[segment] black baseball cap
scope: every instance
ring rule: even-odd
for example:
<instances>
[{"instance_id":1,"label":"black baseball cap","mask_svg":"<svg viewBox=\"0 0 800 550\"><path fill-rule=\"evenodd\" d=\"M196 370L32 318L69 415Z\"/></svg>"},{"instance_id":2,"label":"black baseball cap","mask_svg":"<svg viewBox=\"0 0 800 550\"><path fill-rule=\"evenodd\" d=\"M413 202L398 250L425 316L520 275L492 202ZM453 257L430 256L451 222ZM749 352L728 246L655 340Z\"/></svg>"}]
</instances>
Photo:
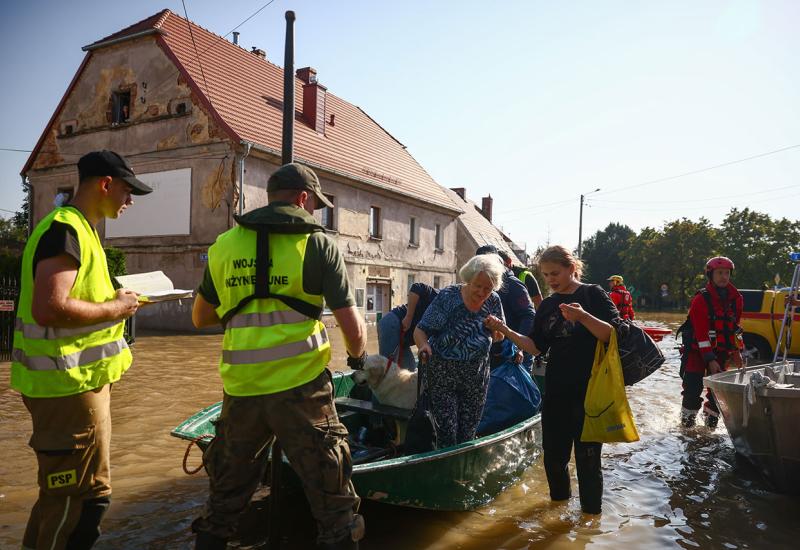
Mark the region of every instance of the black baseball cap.
<instances>
[{"instance_id":1,"label":"black baseball cap","mask_svg":"<svg viewBox=\"0 0 800 550\"><path fill-rule=\"evenodd\" d=\"M309 168L297 163L289 163L282 166L270 176L267 187L267 191L288 190L304 190L313 192L317 199L316 204L316 209L327 207L333 208L333 204L324 196L317 175Z\"/></svg>"},{"instance_id":2,"label":"black baseball cap","mask_svg":"<svg viewBox=\"0 0 800 550\"><path fill-rule=\"evenodd\" d=\"M487 244L482 246L477 249L475 255L495 254L499 255L499 251L497 247L491 244Z\"/></svg>"},{"instance_id":3,"label":"black baseball cap","mask_svg":"<svg viewBox=\"0 0 800 550\"><path fill-rule=\"evenodd\" d=\"M89 152L78 160L79 180L82 181L88 177L103 177L108 176L121 179L127 183L132 187L131 193L135 195L143 195L151 193L153 189L143 182L136 178L133 170L122 156L115 152L108 150Z\"/></svg>"},{"instance_id":4,"label":"black baseball cap","mask_svg":"<svg viewBox=\"0 0 800 550\"><path fill-rule=\"evenodd\" d=\"M476 251L475 255L494 254L500 256L503 262L507 262L511 261L511 257L503 250L499 249L494 245L489 244L479 247Z\"/></svg>"}]
</instances>

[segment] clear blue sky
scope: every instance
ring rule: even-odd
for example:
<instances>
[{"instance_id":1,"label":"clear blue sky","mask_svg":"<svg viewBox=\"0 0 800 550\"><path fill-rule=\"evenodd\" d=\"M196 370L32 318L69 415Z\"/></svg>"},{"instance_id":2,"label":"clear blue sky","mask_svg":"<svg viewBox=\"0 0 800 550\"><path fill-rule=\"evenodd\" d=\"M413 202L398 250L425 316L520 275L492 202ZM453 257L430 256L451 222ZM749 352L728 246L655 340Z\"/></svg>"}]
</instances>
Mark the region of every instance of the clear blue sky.
<instances>
[{"instance_id":1,"label":"clear blue sky","mask_svg":"<svg viewBox=\"0 0 800 550\"><path fill-rule=\"evenodd\" d=\"M273 62L283 64L284 10L296 10L296 67L312 65L330 91L361 107L403 143L442 186L465 187L473 201L489 193L494 197L495 222L531 250L545 242L577 245L579 195L600 187L602 191L589 196L584 214L584 239L614 220L638 230L683 216L696 219L704 215L717 224L731 207L750 207L777 217L800 218L800 147L693 175L624 190L617 190L800 144L800 74L798 67L800 3L794 0L690 0L663 2L598 1L441 2L307 1L277 0L239 29L241 45L262 47ZM84 56L81 47L167 7L182 15L181 2L38 1L3 3L0 31L4 83L0 104L0 148L32 149ZM223 36L268 0L209 1L186 0L190 19ZM28 154L0 151L0 209L16 211L22 200L19 172Z\"/></svg>"}]
</instances>

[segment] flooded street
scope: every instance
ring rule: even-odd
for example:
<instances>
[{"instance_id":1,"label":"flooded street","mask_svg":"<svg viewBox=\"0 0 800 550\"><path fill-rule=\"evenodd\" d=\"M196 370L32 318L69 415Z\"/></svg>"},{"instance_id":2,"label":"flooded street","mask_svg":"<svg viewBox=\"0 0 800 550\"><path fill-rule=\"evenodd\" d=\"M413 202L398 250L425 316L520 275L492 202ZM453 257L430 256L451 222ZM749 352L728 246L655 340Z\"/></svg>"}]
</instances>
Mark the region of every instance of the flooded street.
<instances>
[{"instance_id":1,"label":"flooded street","mask_svg":"<svg viewBox=\"0 0 800 550\"><path fill-rule=\"evenodd\" d=\"M365 503L367 535L361 546L363 550L438 549L533 549L620 548L794 548L800 535L799 498L774 494L752 470L737 460L726 432L722 425L713 433L704 428L679 429L680 383L675 342L669 337L660 345L669 359L665 367L628 391L642 440L634 444L604 445L604 509L599 520L581 516L577 496L565 504L551 504L541 460L532 466L519 481L493 503L472 513L443 513L404 509ZM150 335L139 337L134 347L134 365L114 389L112 403L114 428L112 446L114 502L103 523L104 533L96 549L149 549L193 547L189 526L201 507L208 491L205 473L187 476L180 467L187 444L168 435L171 429L199 409L222 398L221 383L216 368L221 335ZM35 499L35 460L27 444L31 423L18 395L8 390L9 364L3 362L0 366L0 437L4 443L0 468L0 548L18 548L30 507ZM333 364L343 364L343 348L337 328L329 332L338 356ZM674 329L684 316L666 314L643 317L667 322ZM189 459L190 467L199 464L200 454L195 447ZM377 344L373 325L369 350L374 352Z\"/></svg>"}]
</instances>

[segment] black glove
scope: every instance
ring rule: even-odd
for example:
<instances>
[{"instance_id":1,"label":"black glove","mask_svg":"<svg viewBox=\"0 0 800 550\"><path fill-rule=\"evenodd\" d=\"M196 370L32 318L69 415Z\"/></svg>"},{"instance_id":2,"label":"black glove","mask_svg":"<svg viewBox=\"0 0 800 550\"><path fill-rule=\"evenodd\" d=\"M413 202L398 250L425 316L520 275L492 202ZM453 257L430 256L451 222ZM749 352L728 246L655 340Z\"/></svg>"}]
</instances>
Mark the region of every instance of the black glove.
<instances>
[{"instance_id":1,"label":"black glove","mask_svg":"<svg viewBox=\"0 0 800 550\"><path fill-rule=\"evenodd\" d=\"M363 370L367 355L365 351L358 357L353 357L348 354L346 363L349 368L356 370Z\"/></svg>"}]
</instances>

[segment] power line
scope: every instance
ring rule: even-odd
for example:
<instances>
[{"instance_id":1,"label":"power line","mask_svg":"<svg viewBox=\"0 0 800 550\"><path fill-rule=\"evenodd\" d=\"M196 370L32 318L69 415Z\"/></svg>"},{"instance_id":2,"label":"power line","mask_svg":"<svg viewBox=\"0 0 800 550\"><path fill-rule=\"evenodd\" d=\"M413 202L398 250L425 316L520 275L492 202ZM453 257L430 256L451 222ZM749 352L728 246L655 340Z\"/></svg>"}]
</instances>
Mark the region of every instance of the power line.
<instances>
[{"instance_id":1,"label":"power line","mask_svg":"<svg viewBox=\"0 0 800 550\"><path fill-rule=\"evenodd\" d=\"M598 195L607 194L663 182L701 173L728 166L764 157L800 147L800 144L793 145L770 151L735 160L695 170L672 176L657 179L605 191L598 192Z\"/></svg>"},{"instance_id":2,"label":"power line","mask_svg":"<svg viewBox=\"0 0 800 550\"><path fill-rule=\"evenodd\" d=\"M166 160L219 160L228 158L229 154L215 153L211 153L183 156L175 156L167 153L161 155L147 154L129 154L125 155L126 159L143 159ZM60 157L65 157L80 158L87 153L73 153L59 152ZM19 149L12 149L0 148L0 151L11 151L27 153L31 153L33 150Z\"/></svg>"},{"instance_id":3,"label":"power line","mask_svg":"<svg viewBox=\"0 0 800 550\"><path fill-rule=\"evenodd\" d=\"M728 166L783 152L792 149L800 148L800 144L793 145L758 154L715 165L667 177L651 180L628 186L598 192L596 196L607 194L630 189L663 182L701 173ZM549 203L545 205L531 205L510 210L499 211L496 213L512 212L537 208L547 206L567 203L578 199L574 198L556 203ZM593 198L592 201L597 201L597 198Z\"/></svg>"},{"instance_id":4,"label":"power line","mask_svg":"<svg viewBox=\"0 0 800 550\"><path fill-rule=\"evenodd\" d=\"M736 198L755 195L760 195L771 192L792 188L798 188L797 184L763 190L750 193L746 193L734 195L725 195L724 199ZM680 204L701 202L710 201L719 201L721 197L717 196L716 197L684 200L658 200L658 204ZM625 204L642 204L642 200L636 201L620 201L601 199L589 198L585 200L588 203L602 203Z\"/></svg>"},{"instance_id":5,"label":"power line","mask_svg":"<svg viewBox=\"0 0 800 550\"><path fill-rule=\"evenodd\" d=\"M681 210L707 210L712 209L735 208L737 204L733 203L722 203L709 205L693 207L681 207ZM795 192L787 195L781 195L757 200L749 201L745 207L749 206L749 204L786 199L792 197L800 195L800 192ZM665 212L665 209L660 207L656 208L637 208L625 207L625 211L646 212ZM607 210L612 209L612 206L594 205L595 208L603 208Z\"/></svg>"},{"instance_id":6,"label":"power line","mask_svg":"<svg viewBox=\"0 0 800 550\"><path fill-rule=\"evenodd\" d=\"M507 213L514 212L518 212L522 210L529 210L534 209L534 210L551 206L559 205L575 201L579 198L577 197L572 198L555 202L542 204L538 205L531 205L526 207L518 208L507 210L503 210L495 212L497 214Z\"/></svg>"},{"instance_id":7,"label":"power line","mask_svg":"<svg viewBox=\"0 0 800 550\"><path fill-rule=\"evenodd\" d=\"M270 0L232 29L222 36L217 35L216 39L205 49L199 54L198 58L208 52L231 34L257 15L267 7L272 4L275 0ZM166 83L172 81L175 75L180 74L180 69L177 69L172 72L163 80L153 87L151 91L154 92ZM186 18L188 22L188 14Z\"/></svg>"},{"instance_id":8,"label":"power line","mask_svg":"<svg viewBox=\"0 0 800 550\"><path fill-rule=\"evenodd\" d=\"M204 72L201 60L197 51L197 47L188 13L185 2L184 0L181 0L186 18L186 21L193 47L203 80L205 87L206 95L208 96L209 102L213 107L212 95L207 82Z\"/></svg>"}]
</instances>

